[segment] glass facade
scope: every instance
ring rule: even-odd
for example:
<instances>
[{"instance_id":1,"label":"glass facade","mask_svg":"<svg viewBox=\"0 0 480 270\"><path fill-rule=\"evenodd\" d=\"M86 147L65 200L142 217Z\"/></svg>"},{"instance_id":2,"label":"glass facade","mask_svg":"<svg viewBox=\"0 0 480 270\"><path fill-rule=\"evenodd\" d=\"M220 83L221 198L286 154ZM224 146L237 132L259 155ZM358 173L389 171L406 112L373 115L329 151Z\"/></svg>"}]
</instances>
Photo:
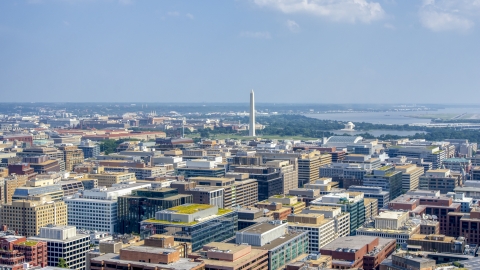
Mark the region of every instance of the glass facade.
<instances>
[{"instance_id":1,"label":"glass facade","mask_svg":"<svg viewBox=\"0 0 480 270\"><path fill-rule=\"evenodd\" d=\"M146 220L141 223L141 237L144 238L154 234L162 234L174 236L175 241L192 243L192 250L196 251L200 249L205 245L211 242L220 242L236 235L238 218L237 213L232 211L223 215L193 224L186 224L158 221L150 221Z\"/></svg>"},{"instance_id":2,"label":"glass facade","mask_svg":"<svg viewBox=\"0 0 480 270\"><path fill-rule=\"evenodd\" d=\"M302 254L308 254L309 248L308 233L304 232L287 242L282 245L275 248L269 251L269 269L281 269L279 268Z\"/></svg>"},{"instance_id":3,"label":"glass facade","mask_svg":"<svg viewBox=\"0 0 480 270\"><path fill-rule=\"evenodd\" d=\"M117 225L115 229L117 233L140 233L140 222L147 219L155 217L155 213L162 210L188 203L193 203L193 196L185 194L178 195L178 191L175 189L170 189L144 189L134 190L131 195L118 197L118 218Z\"/></svg>"}]
</instances>

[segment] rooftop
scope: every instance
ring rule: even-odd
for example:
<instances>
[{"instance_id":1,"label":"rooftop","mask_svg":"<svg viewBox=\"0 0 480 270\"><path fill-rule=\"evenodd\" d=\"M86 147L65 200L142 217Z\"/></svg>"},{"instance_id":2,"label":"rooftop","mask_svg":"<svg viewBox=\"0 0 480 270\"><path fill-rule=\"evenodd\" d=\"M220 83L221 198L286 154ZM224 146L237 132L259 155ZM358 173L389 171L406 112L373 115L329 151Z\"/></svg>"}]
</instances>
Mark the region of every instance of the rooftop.
<instances>
[{"instance_id":1,"label":"rooftop","mask_svg":"<svg viewBox=\"0 0 480 270\"><path fill-rule=\"evenodd\" d=\"M369 236L364 236L356 235L358 236L353 236L341 237L336 239L330 243L321 248L321 249L326 250L336 250L340 248L345 249L352 249L357 250L362 248L373 241L379 237Z\"/></svg>"},{"instance_id":2,"label":"rooftop","mask_svg":"<svg viewBox=\"0 0 480 270\"><path fill-rule=\"evenodd\" d=\"M142 265L146 269L154 269L159 267L163 265L167 266L167 265L163 264L159 264L140 262L133 261L121 260L119 254L109 253L98 257L92 258L92 261L108 261L125 264L129 262L134 265ZM200 262L196 262L192 259L180 258L179 260L173 263L168 264L169 269L173 269L184 270L192 269L196 267L202 263Z\"/></svg>"},{"instance_id":3,"label":"rooftop","mask_svg":"<svg viewBox=\"0 0 480 270\"><path fill-rule=\"evenodd\" d=\"M202 210L209 209L213 207L212 205L202 204L183 204L185 205L181 205L167 209L173 211L174 211L180 214L192 214Z\"/></svg>"}]
</instances>

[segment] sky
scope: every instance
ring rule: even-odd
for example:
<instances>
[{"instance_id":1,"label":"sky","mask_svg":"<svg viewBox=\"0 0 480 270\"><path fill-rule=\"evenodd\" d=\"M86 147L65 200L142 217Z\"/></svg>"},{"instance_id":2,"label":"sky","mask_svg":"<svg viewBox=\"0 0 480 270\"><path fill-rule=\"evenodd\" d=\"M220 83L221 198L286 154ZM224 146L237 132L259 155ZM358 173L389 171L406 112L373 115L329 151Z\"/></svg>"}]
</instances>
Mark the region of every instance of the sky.
<instances>
[{"instance_id":1,"label":"sky","mask_svg":"<svg viewBox=\"0 0 480 270\"><path fill-rule=\"evenodd\" d=\"M8 102L248 102L250 90L254 89L257 103L477 103L480 95L480 0L190 0L10 0L0 2L0 101Z\"/></svg>"}]
</instances>

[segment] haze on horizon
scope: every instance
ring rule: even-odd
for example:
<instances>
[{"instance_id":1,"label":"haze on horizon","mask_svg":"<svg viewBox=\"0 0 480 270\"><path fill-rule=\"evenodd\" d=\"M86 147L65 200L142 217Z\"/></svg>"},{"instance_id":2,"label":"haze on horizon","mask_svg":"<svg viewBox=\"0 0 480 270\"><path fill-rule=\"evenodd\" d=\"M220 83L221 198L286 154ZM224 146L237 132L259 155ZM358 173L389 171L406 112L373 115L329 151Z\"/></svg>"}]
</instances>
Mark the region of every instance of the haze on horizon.
<instances>
[{"instance_id":1,"label":"haze on horizon","mask_svg":"<svg viewBox=\"0 0 480 270\"><path fill-rule=\"evenodd\" d=\"M87 0L15 0L0 2L0 101L5 102L205 102L246 103L251 89L255 90L256 102L261 103L396 103L473 103L480 89L480 54L479 50L480 2L476 0L431 0L419 1L380 0L239 0L193 1Z\"/></svg>"}]
</instances>

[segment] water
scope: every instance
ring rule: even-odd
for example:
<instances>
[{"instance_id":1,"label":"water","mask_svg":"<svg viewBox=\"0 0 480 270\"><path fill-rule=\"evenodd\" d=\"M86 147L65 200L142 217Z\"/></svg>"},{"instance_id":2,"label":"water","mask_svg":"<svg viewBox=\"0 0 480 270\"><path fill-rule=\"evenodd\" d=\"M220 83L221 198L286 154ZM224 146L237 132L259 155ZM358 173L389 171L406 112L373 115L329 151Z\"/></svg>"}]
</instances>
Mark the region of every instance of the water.
<instances>
[{"instance_id":1,"label":"water","mask_svg":"<svg viewBox=\"0 0 480 270\"><path fill-rule=\"evenodd\" d=\"M419 123L431 123L430 119L426 119L407 117L410 115L424 115L426 114L431 115L452 114L459 115L464 113L480 115L480 108L449 108L447 109L442 109L435 111L405 111L397 112L399 111L385 112L361 112L339 113L306 114L304 116L325 120L329 120L359 122L364 122L376 124L396 124L401 125ZM400 134L404 136L409 134ZM394 134L389 131L389 134Z\"/></svg>"},{"instance_id":2,"label":"water","mask_svg":"<svg viewBox=\"0 0 480 270\"><path fill-rule=\"evenodd\" d=\"M381 135L385 135L389 134L390 135L407 136L411 136L416 134L417 133L426 133L422 131L414 131L394 130L378 130L358 131L348 132L340 130L331 130L329 131L337 135L342 135L346 134L351 135L355 135L364 133L368 133L373 135L377 137Z\"/></svg>"}]
</instances>

